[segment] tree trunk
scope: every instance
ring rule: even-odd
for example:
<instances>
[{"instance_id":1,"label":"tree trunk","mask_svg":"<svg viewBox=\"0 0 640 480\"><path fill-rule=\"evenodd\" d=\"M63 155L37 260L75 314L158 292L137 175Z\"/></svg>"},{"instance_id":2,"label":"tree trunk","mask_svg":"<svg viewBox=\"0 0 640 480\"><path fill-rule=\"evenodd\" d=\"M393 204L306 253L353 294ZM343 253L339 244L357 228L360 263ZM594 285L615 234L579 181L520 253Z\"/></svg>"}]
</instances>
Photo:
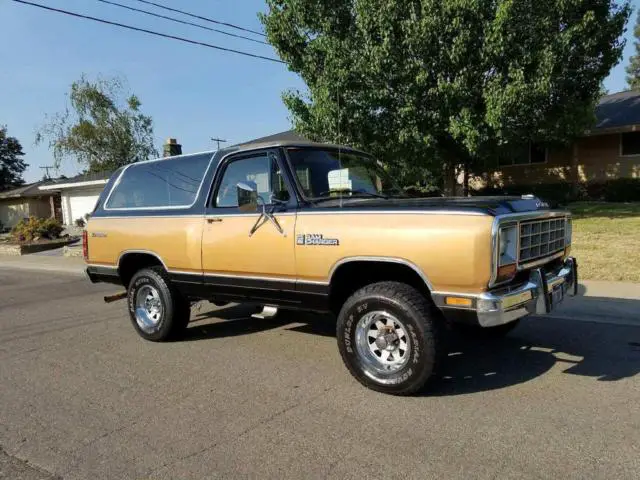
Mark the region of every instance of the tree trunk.
<instances>
[{"instance_id":1,"label":"tree trunk","mask_svg":"<svg viewBox=\"0 0 640 480\"><path fill-rule=\"evenodd\" d=\"M468 195L469 197L469 164L468 162L464 164L463 181L463 196L467 197Z\"/></svg>"}]
</instances>

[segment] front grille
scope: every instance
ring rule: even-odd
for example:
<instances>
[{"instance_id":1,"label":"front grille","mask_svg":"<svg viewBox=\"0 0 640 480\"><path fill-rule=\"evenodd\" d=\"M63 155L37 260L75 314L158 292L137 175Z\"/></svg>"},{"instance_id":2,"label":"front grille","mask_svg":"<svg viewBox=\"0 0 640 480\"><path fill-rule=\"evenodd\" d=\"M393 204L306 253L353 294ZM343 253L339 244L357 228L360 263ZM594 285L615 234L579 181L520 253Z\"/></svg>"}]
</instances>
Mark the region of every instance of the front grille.
<instances>
[{"instance_id":1,"label":"front grille","mask_svg":"<svg viewBox=\"0 0 640 480\"><path fill-rule=\"evenodd\" d=\"M565 218L553 218L549 219L528 221L520 223L520 240L519 263L525 263L549 256L561 251L565 248Z\"/></svg>"}]
</instances>

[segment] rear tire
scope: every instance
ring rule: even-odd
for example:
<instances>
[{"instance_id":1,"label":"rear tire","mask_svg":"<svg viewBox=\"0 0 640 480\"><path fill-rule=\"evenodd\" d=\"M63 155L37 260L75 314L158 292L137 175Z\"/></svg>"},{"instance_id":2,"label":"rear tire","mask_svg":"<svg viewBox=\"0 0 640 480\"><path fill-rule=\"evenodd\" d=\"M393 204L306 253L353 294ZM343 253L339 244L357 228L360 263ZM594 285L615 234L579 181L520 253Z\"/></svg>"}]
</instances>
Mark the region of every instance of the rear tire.
<instances>
[{"instance_id":1,"label":"rear tire","mask_svg":"<svg viewBox=\"0 0 640 480\"><path fill-rule=\"evenodd\" d=\"M445 348L442 319L427 298L411 286L396 282L381 282L369 285L357 291L344 303L338 317L337 328L338 347L344 362L351 373L362 385L377 391L397 395L408 395L421 390L435 374Z\"/></svg>"},{"instance_id":2,"label":"rear tire","mask_svg":"<svg viewBox=\"0 0 640 480\"><path fill-rule=\"evenodd\" d=\"M172 285L163 267L144 268L136 272L129 283L128 292L128 307L131 320L135 329L140 336L147 340L159 342L176 338L183 332L189 322L190 314L190 304Z\"/></svg>"}]
</instances>

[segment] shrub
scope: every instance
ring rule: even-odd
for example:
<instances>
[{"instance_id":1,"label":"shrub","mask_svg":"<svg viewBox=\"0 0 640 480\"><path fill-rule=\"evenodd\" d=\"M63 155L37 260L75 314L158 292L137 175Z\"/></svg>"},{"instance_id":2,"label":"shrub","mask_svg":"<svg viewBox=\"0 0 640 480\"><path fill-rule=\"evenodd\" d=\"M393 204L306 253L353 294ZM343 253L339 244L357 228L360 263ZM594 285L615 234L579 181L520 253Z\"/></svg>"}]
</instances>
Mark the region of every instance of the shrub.
<instances>
[{"instance_id":1,"label":"shrub","mask_svg":"<svg viewBox=\"0 0 640 480\"><path fill-rule=\"evenodd\" d=\"M42 238L53 239L58 238L63 229L61 223L57 220L53 218L38 218L33 216L28 218L23 219L13 227L11 232L14 239L20 241L31 241L37 238Z\"/></svg>"},{"instance_id":2,"label":"shrub","mask_svg":"<svg viewBox=\"0 0 640 480\"><path fill-rule=\"evenodd\" d=\"M611 202L627 202L640 201L640 178L621 178L619 179L610 180L604 183L603 190L603 200Z\"/></svg>"},{"instance_id":3,"label":"shrub","mask_svg":"<svg viewBox=\"0 0 640 480\"><path fill-rule=\"evenodd\" d=\"M472 195L511 195L520 196L526 194L532 194L552 205L565 204L575 200L581 196L580 191L568 182L560 182L562 183L526 185L517 185L501 187L488 187L473 192Z\"/></svg>"},{"instance_id":4,"label":"shrub","mask_svg":"<svg viewBox=\"0 0 640 480\"><path fill-rule=\"evenodd\" d=\"M79 218L75 220L75 225L80 228L84 228L86 224L85 220L83 218Z\"/></svg>"},{"instance_id":5,"label":"shrub","mask_svg":"<svg viewBox=\"0 0 640 480\"><path fill-rule=\"evenodd\" d=\"M488 187L474 191L471 195L520 195L530 193L552 204L566 204L573 201L584 200L593 200L613 202L629 202L640 201L640 178L621 178L602 181L593 181L576 184L564 182L530 185L519 185L500 187Z\"/></svg>"}]
</instances>

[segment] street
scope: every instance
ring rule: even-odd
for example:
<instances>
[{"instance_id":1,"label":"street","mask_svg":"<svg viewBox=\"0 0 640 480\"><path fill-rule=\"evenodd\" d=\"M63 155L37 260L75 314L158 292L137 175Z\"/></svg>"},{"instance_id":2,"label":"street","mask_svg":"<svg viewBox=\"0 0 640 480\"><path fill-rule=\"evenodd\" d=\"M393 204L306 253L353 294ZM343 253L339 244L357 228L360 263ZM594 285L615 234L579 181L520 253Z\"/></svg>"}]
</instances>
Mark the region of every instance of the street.
<instances>
[{"instance_id":1,"label":"street","mask_svg":"<svg viewBox=\"0 0 640 480\"><path fill-rule=\"evenodd\" d=\"M104 304L102 296L118 292L117 286L93 285L81 275L0 269L0 478L50 479L357 478L637 478L640 464L640 325L590 322L557 317L528 319L502 341L482 344L469 338L457 338L451 347L442 376L424 395L406 398L387 396L364 389L350 376L339 357L331 319L288 312L273 320L249 319L253 307L235 306L218 309L207 304L194 309L186 339L161 345L139 339L131 326L124 301Z\"/></svg>"}]
</instances>

